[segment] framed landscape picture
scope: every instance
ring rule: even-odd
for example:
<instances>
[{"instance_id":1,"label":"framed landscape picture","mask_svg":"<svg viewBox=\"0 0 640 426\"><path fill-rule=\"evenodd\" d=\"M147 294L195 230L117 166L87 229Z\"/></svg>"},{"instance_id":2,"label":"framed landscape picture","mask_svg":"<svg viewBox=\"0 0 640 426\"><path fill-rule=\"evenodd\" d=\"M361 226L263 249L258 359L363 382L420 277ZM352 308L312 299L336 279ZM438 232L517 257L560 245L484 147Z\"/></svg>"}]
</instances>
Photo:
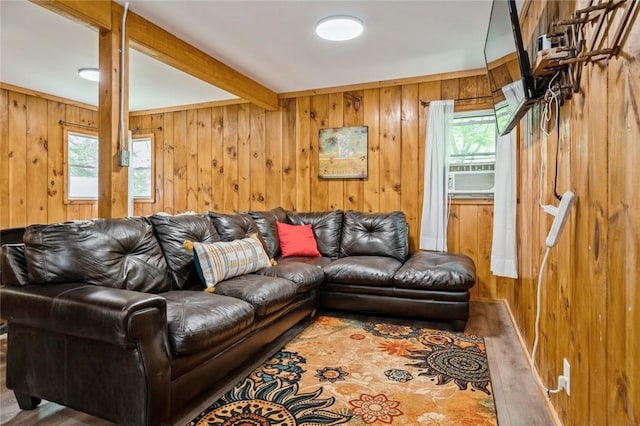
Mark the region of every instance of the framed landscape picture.
<instances>
[{"instance_id":1,"label":"framed landscape picture","mask_svg":"<svg viewBox=\"0 0 640 426\"><path fill-rule=\"evenodd\" d=\"M368 126L351 126L345 127L320 129L319 134L319 178L351 178L362 179L367 178L368 168Z\"/></svg>"}]
</instances>

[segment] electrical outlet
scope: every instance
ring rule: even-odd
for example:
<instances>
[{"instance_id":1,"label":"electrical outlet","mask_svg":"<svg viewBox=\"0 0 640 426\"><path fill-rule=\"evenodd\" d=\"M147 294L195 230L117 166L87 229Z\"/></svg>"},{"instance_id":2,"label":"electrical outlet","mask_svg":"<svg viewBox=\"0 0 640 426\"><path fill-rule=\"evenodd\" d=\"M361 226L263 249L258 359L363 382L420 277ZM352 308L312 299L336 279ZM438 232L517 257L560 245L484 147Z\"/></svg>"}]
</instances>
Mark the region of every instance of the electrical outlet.
<instances>
[{"instance_id":1,"label":"electrical outlet","mask_svg":"<svg viewBox=\"0 0 640 426\"><path fill-rule=\"evenodd\" d=\"M565 357L563 360L563 376L565 379L565 385L564 387L567 394L568 395L570 395L570 366L569 362Z\"/></svg>"}]
</instances>

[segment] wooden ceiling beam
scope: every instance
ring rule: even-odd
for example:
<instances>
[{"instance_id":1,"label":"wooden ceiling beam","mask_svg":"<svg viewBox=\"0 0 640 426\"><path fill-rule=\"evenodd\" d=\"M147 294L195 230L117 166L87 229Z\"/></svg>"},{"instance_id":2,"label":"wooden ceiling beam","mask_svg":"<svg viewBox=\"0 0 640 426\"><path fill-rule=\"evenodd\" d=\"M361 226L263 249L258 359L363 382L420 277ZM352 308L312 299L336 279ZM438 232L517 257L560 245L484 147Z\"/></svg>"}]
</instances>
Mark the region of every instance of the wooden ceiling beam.
<instances>
[{"instance_id":1,"label":"wooden ceiling beam","mask_svg":"<svg viewBox=\"0 0 640 426\"><path fill-rule=\"evenodd\" d=\"M198 49L181 39L133 12L129 11L127 17L127 36L132 47L173 67L256 105L271 111L278 109L278 97L275 92ZM98 29L110 30L112 25L111 20L111 7L116 8L121 12L123 6L108 0L30 0L33 2L57 13Z\"/></svg>"}]
</instances>

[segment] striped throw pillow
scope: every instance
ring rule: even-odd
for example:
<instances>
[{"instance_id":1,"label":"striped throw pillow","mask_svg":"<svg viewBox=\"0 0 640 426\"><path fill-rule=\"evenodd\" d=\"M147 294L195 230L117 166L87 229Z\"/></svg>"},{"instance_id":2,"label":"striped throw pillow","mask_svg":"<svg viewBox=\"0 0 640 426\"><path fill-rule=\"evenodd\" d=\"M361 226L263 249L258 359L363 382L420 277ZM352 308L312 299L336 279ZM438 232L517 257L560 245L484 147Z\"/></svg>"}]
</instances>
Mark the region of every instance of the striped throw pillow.
<instances>
[{"instance_id":1,"label":"striped throw pillow","mask_svg":"<svg viewBox=\"0 0 640 426\"><path fill-rule=\"evenodd\" d=\"M204 243L193 242L194 260L198 273L208 292L213 292L217 283L230 278L250 273L271 265L270 261L261 242L255 236L227 242Z\"/></svg>"}]
</instances>

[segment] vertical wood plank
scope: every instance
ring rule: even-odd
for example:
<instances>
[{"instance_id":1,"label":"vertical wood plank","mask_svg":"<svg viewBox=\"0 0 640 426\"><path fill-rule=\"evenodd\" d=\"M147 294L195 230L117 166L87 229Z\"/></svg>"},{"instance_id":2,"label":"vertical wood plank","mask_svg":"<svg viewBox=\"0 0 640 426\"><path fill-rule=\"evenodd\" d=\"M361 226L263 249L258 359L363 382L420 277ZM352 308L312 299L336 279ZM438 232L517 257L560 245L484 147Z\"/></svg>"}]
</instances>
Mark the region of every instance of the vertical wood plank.
<instances>
[{"instance_id":1,"label":"vertical wood plank","mask_svg":"<svg viewBox=\"0 0 640 426\"><path fill-rule=\"evenodd\" d=\"M308 154L310 187L311 191L310 208L313 211L320 211L329 209L329 185L328 180L319 178L318 155L319 150L318 139L320 129L330 127L329 122L329 95L317 95L310 98L310 107L309 111L310 119L308 139Z\"/></svg>"},{"instance_id":2,"label":"vertical wood plank","mask_svg":"<svg viewBox=\"0 0 640 426\"><path fill-rule=\"evenodd\" d=\"M197 143L198 191L198 212L205 212L211 209L212 203L212 178L211 171L212 135L212 115L211 108L202 108L197 110Z\"/></svg>"},{"instance_id":3,"label":"vertical wood plank","mask_svg":"<svg viewBox=\"0 0 640 426\"><path fill-rule=\"evenodd\" d=\"M48 147L47 124L47 100L28 95L27 100L26 171L26 184L28 189L26 195L27 224L42 224L47 223L47 153Z\"/></svg>"},{"instance_id":4,"label":"vertical wood plank","mask_svg":"<svg viewBox=\"0 0 640 426\"><path fill-rule=\"evenodd\" d=\"M163 184L164 174L164 151L165 143L164 118L164 114L160 113L161 114L153 114L151 118L151 128L157 129L153 131L154 138L153 142L154 148L153 158L155 167L155 176L152 178L155 179L155 199L151 209L150 213L156 213L163 210L164 202L164 188Z\"/></svg>"},{"instance_id":5,"label":"vertical wood plank","mask_svg":"<svg viewBox=\"0 0 640 426\"><path fill-rule=\"evenodd\" d=\"M478 205L461 204L459 207L459 217L460 223L459 230L460 234L459 243L459 252L471 258L477 266L478 264L478 220ZM479 286L475 285L470 292L472 297L478 297L480 292Z\"/></svg>"},{"instance_id":6,"label":"vertical wood plank","mask_svg":"<svg viewBox=\"0 0 640 426\"><path fill-rule=\"evenodd\" d=\"M192 109L186 112L186 144L185 148L186 160L185 177L187 189L186 208L187 211L198 211L199 200L198 199L198 192L199 184L198 179L199 175L198 162L198 110Z\"/></svg>"},{"instance_id":7,"label":"vertical wood plank","mask_svg":"<svg viewBox=\"0 0 640 426\"><path fill-rule=\"evenodd\" d=\"M297 109L296 144L297 148L296 189L296 209L299 211L309 211L311 208L311 179L317 179L317 172L314 176L311 169L310 151L311 123L311 99L307 96L298 98L296 105ZM314 187L314 196L316 191Z\"/></svg>"},{"instance_id":8,"label":"vertical wood plank","mask_svg":"<svg viewBox=\"0 0 640 426\"><path fill-rule=\"evenodd\" d=\"M23 94L10 92L9 96L8 133L9 159L8 163L9 169L9 202L7 206L9 210L9 227L21 227L27 225L26 198L27 187L26 183L27 179L26 171L27 119L27 97Z\"/></svg>"},{"instance_id":9,"label":"vertical wood plank","mask_svg":"<svg viewBox=\"0 0 640 426\"><path fill-rule=\"evenodd\" d=\"M174 154L175 148L174 142L175 138L174 133L174 112L169 112L164 114L164 128L163 167L164 171L163 178L163 190L164 194L163 205L163 211L167 213L173 214L178 212L175 207L174 198Z\"/></svg>"},{"instance_id":10,"label":"vertical wood plank","mask_svg":"<svg viewBox=\"0 0 640 426\"><path fill-rule=\"evenodd\" d=\"M327 207L321 209L323 210L328 208L330 210L343 209L344 197L344 179L327 179L327 186L328 195L327 200ZM328 104L328 127L334 128L343 127L343 93L333 93L329 95ZM319 149L315 151L319 154Z\"/></svg>"},{"instance_id":11,"label":"vertical wood plank","mask_svg":"<svg viewBox=\"0 0 640 426\"><path fill-rule=\"evenodd\" d=\"M283 136L285 108L281 107L278 111L267 111L265 115L265 156L264 160L265 174L264 204L266 209L269 209L285 205L285 200L283 192L283 184L285 180L285 173L283 169L285 162L284 154L285 150L284 146L286 142Z\"/></svg>"},{"instance_id":12,"label":"vertical wood plank","mask_svg":"<svg viewBox=\"0 0 640 426\"><path fill-rule=\"evenodd\" d=\"M266 180L267 176L266 171L266 143L265 139L266 125L266 113L264 109L253 106L250 107L251 119L251 148L250 153L251 171L250 194L251 192L250 205L251 209L262 211L266 209Z\"/></svg>"},{"instance_id":13,"label":"vertical wood plank","mask_svg":"<svg viewBox=\"0 0 640 426\"><path fill-rule=\"evenodd\" d=\"M224 106L224 197L222 211L228 213L237 212L239 204L239 186L238 177L239 173L238 166L238 145L239 133L238 129L239 107L236 105Z\"/></svg>"},{"instance_id":14,"label":"vertical wood plank","mask_svg":"<svg viewBox=\"0 0 640 426\"><path fill-rule=\"evenodd\" d=\"M490 270L491 256L491 251L493 232L493 205L479 205L477 209L477 224L478 256L476 264L477 285L479 295L484 298L490 298L494 299L498 298L495 278Z\"/></svg>"},{"instance_id":15,"label":"vertical wood plank","mask_svg":"<svg viewBox=\"0 0 640 426\"><path fill-rule=\"evenodd\" d=\"M47 139L48 143L47 156L47 223L61 222L66 219L66 206L64 202L64 137L63 126L59 124L60 120L64 120L65 108L61 102L47 101Z\"/></svg>"},{"instance_id":16,"label":"vertical wood plank","mask_svg":"<svg viewBox=\"0 0 640 426\"><path fill-rule=\"evenodd\" d=\"M296 123L297 115L297 108L298 102L294 99L287 99L282 101L283 103L282 112L283 116L282 129L282 158L283 156L282 167L283 174L282 183L283 189L282 208L293 211L296 207L297 197L297 186L304 184L296 179L299 175L297 157L297 152L298 144L296 136L298 131Z\"/></svg>"},{"instance_id":17,"label":"vertical wood plank","mask_svg":"<svg viewBox=\"0 0 640 426\"><path fill-rule=\"evenodd\" d=\"M364 113L363 121L364 125L368 126L368 177L365 181L363 187L363 210L371 213L380 211L380 193L379 191L380 179L380 104L379 89L368 89L363 92L363 115Z\"/></svg>"},{"instance_id":18,"label":"vertical wood plank","mask_svg":"<svg viewBox=\"0 0 640 426\"><path fill-rule=\"evenodd\" d=\"M251 156L253 151L252 146L253 142L251 109L250 104L240 104L238 107L238 118L237 122L238 136L237 160L238 174L237 180L238 194L238 198L237 211L245 211L251 209L252 187L252 164L252 160Z\"/></svg>"},{"instance_id":19,"label":"vertical wood plank","mask_svg":"<svg viewBox=\"0 0 640 426\"><path fill-rule=\"evenodd\" d=\"M418 185L415 183L419 181L419 159L417 154L419 151L419 131L418 127L419 121L419 86L415 84L401 86L401 138L402 142L401 157L401 209L406 215L410 231L410 248L411 252L417 251L419 243L414 232L418 227L418 212L419 208L418 203Z\"/></svg>"},{"instance_id":20,"label":"vertical wood plank","mask_svg":"<svg viewBox=\"0 0 640 426\"><path fill-rule=\"evenodd\" d=\"M400 197L401 181L401 124L400 120L401 96L401 86L393 86L381 89L380 100L380 130L381 134L380 145L381 168L380 175L380 207L382 211L392 211L401 209Z\"/></svg>"},{"instance_id":21,"label":"vertical wood plank","mask_svg":"<svg viewBox=\"0 0 640 426\"><path fill-rule=\"evenodd\" d=\"M9 95L8 91L4 89L0 89L0 183L0 228L4 229L10 227L9 215L10 203L10 177L9 156L10 152L9 147Z\"/></svg>"},{"instance_id":22,"label":"vertical wood plank","mask_svg":"<svg viewBox=\"0 0 640 426\"><path fill-rule=\"evenodd\" d=\"M174 202L174 213L184 212L188 210L187 201L188 190L186 173L187 175L188 158L189 152L187 146L186 134L187 130L187 111L178 111L173 113L173 143L174 147L173 158L173 180Z\"/></svg>"},{"instance_id":23,"label":"vertical wood plank","mask_svg":"<svg viewBox=\"0 0 640 426\"><path fill-rule=\"evenodd\" d=\"M364 91L355 91L345 92L343 98L343 126L359 126L364 124L364 114L363 101ZM350 210L363 211L364 207L364 179L346 179L344 182L344 191L343 210Z\"/></svg>"},{"instance_id":24,"label":"vertical wood plank","mask_svg":"<svg viewBox=\"0 0 640 426\"><path fill-rule=\"evenodd\" d=\"M225 154L224 153L224 130L225 124L224 111L224 107L217 107L212 109L212 146L211 161L212 201L211 209L214 211L221 211L224 207L224 194L225 190L224 173Z\"/></svg>"}]
</instances>

